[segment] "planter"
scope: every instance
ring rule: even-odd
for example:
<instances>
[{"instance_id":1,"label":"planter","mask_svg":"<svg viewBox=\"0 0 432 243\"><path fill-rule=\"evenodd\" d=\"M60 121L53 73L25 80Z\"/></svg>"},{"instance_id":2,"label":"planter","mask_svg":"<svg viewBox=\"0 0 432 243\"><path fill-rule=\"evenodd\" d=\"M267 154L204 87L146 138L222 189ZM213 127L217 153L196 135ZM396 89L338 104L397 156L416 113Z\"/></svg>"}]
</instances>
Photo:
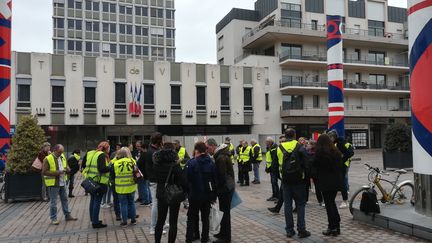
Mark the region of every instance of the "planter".
<instances>
[{"instance_id":1,"label":"planter","mask_svg":"<svg viewBox=\"0 0 432 243\"><path fill-rule=\"evenodd\" d=\"M383 166L384 170L388 168L396 168L400 169L405 168L413 168L413 156L411 151L407 152L401 152L397 151L391 152L383 151Z\"/></svg>"},{"instance_id":2,"label":"planter","mask_svg":"<svg viewBox=\"0 0 432 243\"><path fill-rule=\"evenodd\" d=\"M42 200L42 181L40 173L18 174L12 174L6 173L5 178L5 191L4 200L6 203L10 200Z\"/></svg>"}]
</instances>

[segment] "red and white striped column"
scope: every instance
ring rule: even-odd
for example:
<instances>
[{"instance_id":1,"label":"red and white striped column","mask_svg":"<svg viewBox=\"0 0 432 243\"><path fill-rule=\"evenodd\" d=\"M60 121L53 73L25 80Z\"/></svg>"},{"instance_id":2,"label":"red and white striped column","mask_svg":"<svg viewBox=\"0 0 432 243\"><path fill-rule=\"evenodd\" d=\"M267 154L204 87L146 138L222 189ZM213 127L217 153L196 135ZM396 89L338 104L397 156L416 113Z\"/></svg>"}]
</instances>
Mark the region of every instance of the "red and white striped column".
<instances>
[{"instance_id":1,"label":"red and white striped column","mask_svg":"<svg viewBox=\"0 0 432 243\"><path fill-rule=\"evenodd\" d=\"M11 0L0 0L0 152L3 154L9 150L10 142L10 91L11 69L11 30L12 4Z\"/></svg>"},{"instance_id":2,"label":"red and white striped column","mask_svg":"<svg viewBox=\"0 0 432 243\"><path fill-rule=\"evenodd\" d=\"M408 19L409 41L410 76L411 96L412 113L413 143L413 160L415 184L416 210L417 212L432 216L432 113L432 97L431 99L432 90L432 0L408 0Z\"/></svg>"}]
</instances>

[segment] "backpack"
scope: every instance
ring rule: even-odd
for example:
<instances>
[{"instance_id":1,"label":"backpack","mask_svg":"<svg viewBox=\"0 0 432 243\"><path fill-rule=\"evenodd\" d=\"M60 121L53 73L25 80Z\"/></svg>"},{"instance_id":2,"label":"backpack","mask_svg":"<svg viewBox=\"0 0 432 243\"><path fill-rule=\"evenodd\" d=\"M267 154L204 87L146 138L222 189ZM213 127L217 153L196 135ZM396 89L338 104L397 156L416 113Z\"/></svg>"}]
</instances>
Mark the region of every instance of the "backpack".
<instances>
[{"instance_id":1,"label":"backpack","mask_svg":"<svg viewBox=\"0 0 432 243\"><path fill-rule=\"evenodd\" d=\"M380 207L377 198L377 192L372 188L370 188L362 193L362 196L360 206L360 211L361 211L367 214L371 213L375 214L380 213Z\"/></svg>"},{"instance_id":2,"label":"backpack","mask_svg":"<svg viewBox=\"0 0 432 243\"><path fill-rule=\"evenodd\" d=\"M280 144L279 147L280 149L283 153L283 160L281 173L282 175L282 182L288 184L297 184L303 181L304 179L304 170L300 161L297 160L297 153L301 145L297 144L294 150L290 153Z\"/></svg>"}]
</instances>

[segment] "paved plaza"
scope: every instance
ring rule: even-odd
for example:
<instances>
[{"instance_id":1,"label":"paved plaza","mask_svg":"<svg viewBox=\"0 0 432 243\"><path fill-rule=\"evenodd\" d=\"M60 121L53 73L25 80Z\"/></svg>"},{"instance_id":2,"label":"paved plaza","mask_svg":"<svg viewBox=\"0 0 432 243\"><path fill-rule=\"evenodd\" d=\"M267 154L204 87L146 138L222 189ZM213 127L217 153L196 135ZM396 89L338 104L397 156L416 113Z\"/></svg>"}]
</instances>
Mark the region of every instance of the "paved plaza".
<instances>
[{"instance_id":1,"label":"paved plaza","mask_svg":"<svg viewBox=\"0 0 432 243\"><path fill-rule=\"evenodd\" d=\"M88 214L88 208L90 197L84 195L83 190L77 185L75 191L76 197L69 201L73 216L78 217L78 221L66 223L60 211L60 226L50 226L48 202L34 202L0 203L0 242L115 242L154 242L153 236L149 234L150 207L136 206L139 216L138 225L121 228L115 217L112 209L101 209L101 219L109 225L106 229L92 229ZM273 206L273 202L266 202L271 190L269 176L263 173L262 184L248 187L236 187L244 202L232 211L232 222L233 242L299 242L297 237L290 239L285 236L283 211L277 215L268 212L267 208ZM313 193L311 193L309 202L306 208L306 217L307 228L311 231L312 236L300 242L424 242L422 240L395 232L353 221L348 209L340 210L342 220L341 225L342 234L337 237L325 237L321 233L327 226L327 220L325 209L319 206ZM357 151L355 158L362 158L353 162L350 173L352 191L356 190L360 185L367 182L367 170L363 168L364 163L382 167L381 151ZM179 220L178 242L185 242L186 210L181 208ZM412 179L412 171L401 179ZM164 236L163 241L167 241L168 237ZM342 196L338 196L338 205ZM260 169L264 170L263 163Z\"/></svg>"}]
</instances>

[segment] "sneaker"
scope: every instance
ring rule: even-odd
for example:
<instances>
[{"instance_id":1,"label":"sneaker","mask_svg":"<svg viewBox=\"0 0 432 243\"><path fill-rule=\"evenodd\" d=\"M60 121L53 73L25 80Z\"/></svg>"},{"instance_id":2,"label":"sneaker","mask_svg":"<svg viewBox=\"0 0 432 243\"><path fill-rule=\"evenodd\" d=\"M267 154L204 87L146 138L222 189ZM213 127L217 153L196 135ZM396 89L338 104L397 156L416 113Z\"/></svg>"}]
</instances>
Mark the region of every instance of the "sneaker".
<instances>
[{"instance_id":1,"label":"sneaker","mask_svg":"<svg viewBox=\"0 0 432 243\"><path fill-rule=\"evenodd\" d=\"M279 210L275 207L271 207L273 208L268 208L269 211L273 213L278 214L279 212Z\"/></svg>"},{"instance_id":2,"label":"sneaker","mask_svg":"<svg viewBox=\"0 0 432 243\"><path fill-rule=\"evenodd\" d=\"M120 225L120 226L124 228L127 227L127 223L122 222Z\"/></svg>"},{"instance_id":3,"label":"sneaker","mask_svg":"<svg viewBox=\"0 0 432 243\"><path fill-rule=\"evenodd\" d=\"M311 234L309 231L305 230L302 231L299 231L298 233L298 237L301 238L306 238L312 235Z\"/></svg>"},{"instance_id":4,"label":"sneaker","mask_svg":"<svg viewBox=\"0 0 432 243\"><path fill-rule=\"evenodd\" d=\"M169 229L170 225L167 223L166 223L163 228L164 230Z\"/></svg>"},{"instance_id":5,"label":"sneaker","mask_svg":"<svg viewBox=\"0 0 432 243\"><path fill-rule=\"evenodd\" d=\"M136 225L137 223L137 221L135 220L131 220L131 225Z\"/></svg>"},{"instance_id":6,"label":"sneaker","mask_svg":"<svg viewBox=\"0 0 432 243\"><path fill-rule=\"evenodd\" d=\"M321 201L320 206L325 207L325 203L323 201L322 203Z\"/></svg>"},{"instance_id":7,"label":"sneaker","mask_svg":"<svg viewBox=\"0 0 432 243\"><path fill-rule=\"evenodd\" d=\"M347 206L347 201L344 201L340 204L339 208L342 209L347 208L348 204Z\"/></svg>"},{"instance_id":8,"label":"sneaker","mask_svg":"<svg viewBox=\"0 0 432 243\"><path fill-rule=\"evenodd\" d=\"M287 237L291 238L297 233L293 230L292 230L288 232L287 233Z\"/></svg>"},{"instance_id":9,"label":"sneaker","mask_svg":"<svg viewBox=\"0 0 432 243\"><path fill-rule=\"evenodd\" d=\"M153 204L151 203L140 203L139 205L142 206L149 207Z\"/></svg>"},{"instance_id":10,"label":"sneaker","mask_svg":"<svg viewBox=\"0 0 432 243\"><path fill-rule=\"evenodd\" d=\"M51 225L59 225L60 222L56 219L51 221Z\"/></svg>"},{"instance_id":11,"label":"sneaker","mask_svg":"<svg viewBox=\"0 0 432 243\"><path fill-rule=\"evenodd\" d=\"M154 229L150 229L150 235L155 235L155 230ZM164 235L168 232L166 230L163 230L162 234Z\"/></svg>"},{"instance_id":12,"label":"sneaker","mask_svg":"<svg viewBox=\"0 0 432 243\"><path fill-rule=\"evenodd\" d=\"M101 208L107 209L112 207L108 204L103 204L102 206L101 204Z\"/></svg>"},{"instance_id":13,"label":"sneaker","mask_svg":"<svg viewBox=\"0 0 432 243\"><path fill-rule=\"evenodd\" d=\"M68 221L78 221L76 220L78 219L73 217L69 214L65 216L65 220Z\"/></svg>"}]
</instances>

